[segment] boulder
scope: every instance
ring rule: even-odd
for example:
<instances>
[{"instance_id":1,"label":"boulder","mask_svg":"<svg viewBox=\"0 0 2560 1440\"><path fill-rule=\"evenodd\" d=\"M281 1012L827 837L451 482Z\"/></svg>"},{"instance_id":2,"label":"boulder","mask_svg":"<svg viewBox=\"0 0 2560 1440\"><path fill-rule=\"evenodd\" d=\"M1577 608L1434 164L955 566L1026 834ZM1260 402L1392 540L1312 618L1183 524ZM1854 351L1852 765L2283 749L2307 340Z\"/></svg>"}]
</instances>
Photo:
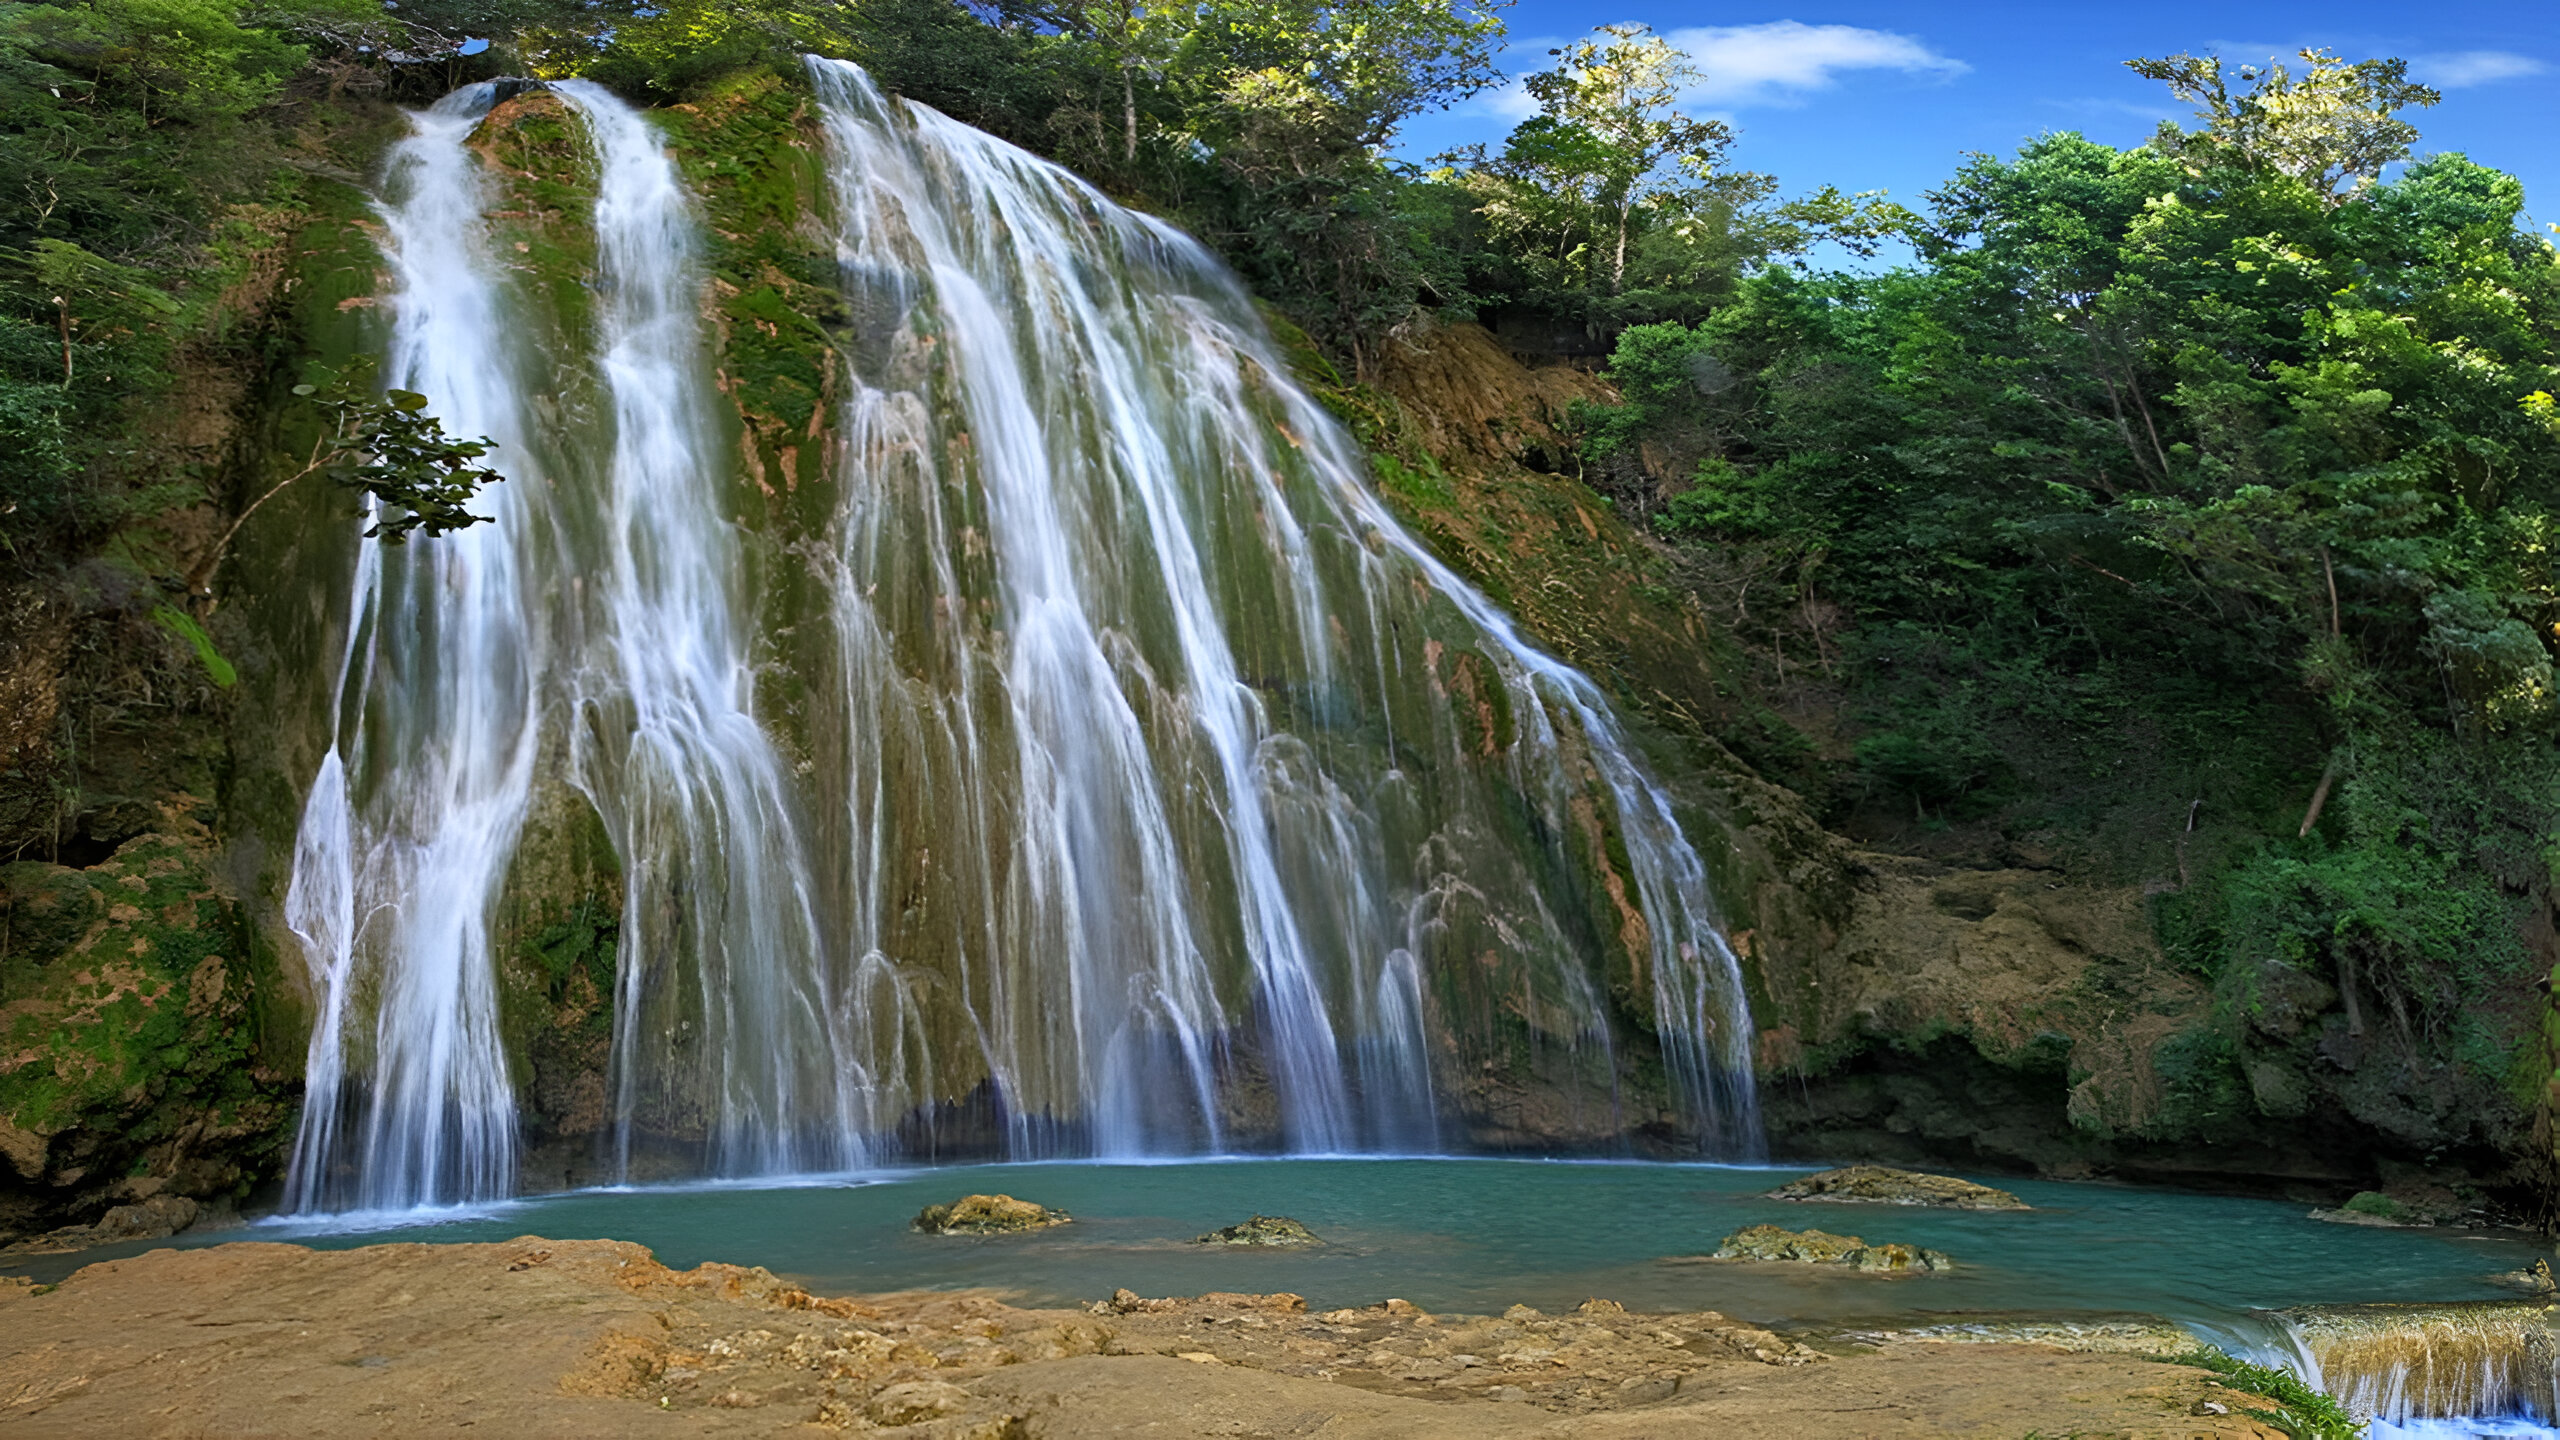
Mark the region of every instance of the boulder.
<instances>
[{"instance_id":1,"label":"boulder","mask_svg":"<svg viewBox=\"0 0 2560 1440\"><path fill-rule=\"evenodd\" d=\"M1071 1217L1065 1212L1005 1195L971 1194L947 1204L926 1207L914 1220L913 1229L931 1234L985 1235L1035 1230L1071 1222Z\"/></svg>"},{"instance_id":2,"label":"boulder","mask_svg":"<svg viewBox=\"0 0 2560 1440\"><path fill-rule=\"evenodd\" d=\"M94 1224L63 1228L1 1248L0 1254L58 1254L123 1241L165 1238L188 1228L199 1218L200 1208L196 1200L173 1194L156 1194L138 1203L112 1207Z\"/></svg>"},{"instance_id":3,"label":"boulder","mask_svg":"<svg viewBox=\"0 0 2560 1440\"><path fill-rule=\"evenodd\" d=\"M2449 1191L2426 1194L2420 1186L2394 1192L2366 1191L2357 1193L2335 1209L2316 1209L2308 1217L2326 1222L2369 1226L2418 1228L2457 1223L2465 1219L2460 1201Z\"/></svg>"},{"instance_id":4,"label":"boulder","mask_svg":"<svg viewBox=\"0 0 2560 1440\"><path fill-rule=\"evenodd\" d=\"M1857 1165L1822 1172L1795 1180L1768 1192L1767 1198L1800 1201L1887 1204L1987 1210L2019 1210L2031 1208L2011 1193L1959 1179L1872 1165Z\"/></svg>"},{"instance_id":5,"label":"boulder","mask_svg":"<svg viewBox=\"0 0 2560 1440\"><path fill-rule=\"evenodd\" d=\"M972 1398L969 1392L948 1382L929 1380L914 1380L888 1386L873 1396L866 1407L867 1417L875 1424L887 1427L911 1426L966 1408Z\"/></svg>"},{"instance_id":6,"label":"boulder","mask_svg":"<svg viewBox=\"0 0 2560 1440\"><path fill-rule=\"evenodd\" d=\"M1822 1264L1841 1263L1850 1253L1864 1248L1866 1242L1855 1236L1842 1237L1818 1230L1790 1231L1774 1225L1756 1225L1727 1236L1712 1258L1781 1261Z\"/></svg>"},{"instance_id":7,"label":"boulder","mask_svg":"<svg viewBox=\"0 0 2560 1440\"><path fill-rule=\"evenodd\" d=\"M2538 1259L2530 1267L2511 1272L2503 1272L2491 1277L2493 1282L2541 1295L2549 1295L2560 1291L2560 1282L2556 1282L2549 1261Z\"/></svg>"},{"instance_id":8,"label":"boulder","mask_svg":"<svg viewBox=\"0 0 2560 1440\"><path fill-rule=\"evenodd\" d=\"M1257 1214L1245 1221L1196 1237L1195 1243L1237 1246L1260 1246L1283 1247L1318 1245L1324 1243L1301 1223L1288 1217L1265 1216Z\"/></svg>"},{"instance_id":9,"label":"boulder","mask_svg":"<svg viewBox=\"0 0 2560 1440\"><path fill-rule=\"evenodd\" d=\"M1936 1272L1954 1269L1954 1262L1944 1253L1896 1242L1870 1245L1860 1237L1835 1235L1817 1230L1789 1231L1772 1224L1749 1227L1726 1237L1711 1259L1769 1261L1842 1266L1874 1273Z\"/></svg>"}]
</instances>

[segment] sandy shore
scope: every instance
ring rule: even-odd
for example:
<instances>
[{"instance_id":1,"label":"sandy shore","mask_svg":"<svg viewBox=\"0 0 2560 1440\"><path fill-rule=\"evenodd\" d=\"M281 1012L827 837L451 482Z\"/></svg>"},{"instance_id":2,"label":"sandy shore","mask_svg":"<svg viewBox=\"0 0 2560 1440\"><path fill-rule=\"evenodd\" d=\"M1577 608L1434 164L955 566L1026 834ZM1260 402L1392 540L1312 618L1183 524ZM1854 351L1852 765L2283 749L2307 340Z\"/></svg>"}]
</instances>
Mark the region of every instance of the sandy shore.
<instances>
[{"instance_id":1,"label":"sandy shore","mask_svg":"<svg viewBox=\"0 0 2560 1440\"><path fill-rule=\"evenodd\" d=\"M54 1289L0 1281L0 1436L278 1437L473 1433L506 1436L753 1436L882 1430L923 1440L1125 1436L1354 1437L1826 1437L1979 1436L2275 1437L2242 1417L2191 1414L2199 1401L2251 1404L2201 1371L2126 1355L2073 1353L2037 1345L1888 1343L1816 1350L1712 1313L1637 1316L1598 1301L1571 1315L1430 1316L1401 1303L1311 1315L1291 1296L1121 1297L1086 1310L1021 1310L984 1295L931 1292L841 1299L814 1296L763 1271L716 1264L672 1272L633 1243L527 1238L501 1245L384 1245L337 1252L258 1242L163 1251L88 1266Z\"/></svg>"}]
</instances>

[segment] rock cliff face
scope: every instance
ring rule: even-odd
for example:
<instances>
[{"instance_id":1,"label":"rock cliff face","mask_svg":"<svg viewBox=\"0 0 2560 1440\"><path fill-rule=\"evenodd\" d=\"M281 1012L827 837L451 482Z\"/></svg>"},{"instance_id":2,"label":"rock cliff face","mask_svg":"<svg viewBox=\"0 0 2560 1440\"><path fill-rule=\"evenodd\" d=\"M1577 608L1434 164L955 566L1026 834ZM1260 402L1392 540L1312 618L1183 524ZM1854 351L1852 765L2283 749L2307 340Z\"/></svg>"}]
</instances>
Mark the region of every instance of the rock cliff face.
<instances>
[{"instance_id":1,"label":"rock cliff face","mask_svg":"<svg viewBox=\"0 0 2560 1440\"><path fill-rule=\"evenodd\" d=\"M1508 602L1541 642L1614 686L1652 721L1662 769L1678 777L1692 830L1723 839L1709 848L1732 941L1749 969L1761 1086L1772 1148L1780 1154L1953 1162L2068 1177L2104 1174L2292 1193L2326 1202L2365 1184L2530 1212L2534 1175L2525 1101L2497 1100L2486 1119L2425 1107L2430 1082L2391 1062L2340 1066L2343 997L2281 966L2216 988L2168 958L2154 929L2160 887L2091 877L2128 868L1999 844L1974 855L1881 853L1823 829L1805 799L1746 764L1720 741L1740 707L1721 669L1718 629L1674 564L1573 473L1570 406L1611 397L1604 380L1562 363L1526 364L1476 326L1449 326L1388 352L1375 387L1338 401L1382 453L1380 488L1444 556ZM2435 1115L2389 1127L2353 1117ZM2379 1096L2394 1085L2423 1092L2414 1102ZM2248 1089L2231 1090L2232 1055Z\"/></svg>"},{"instance_id":2,"label":"rock cliff face","mask_svg":"<svg viewBox=\"0 0 2560 1440\"><path fill-rule=\"evenodd\" d=\"M1451 324L1388 350L1373 386L1348 387L1303 353L1304 373L1373 451L1377 489L1440 556L1643 719L1638 739L1712 868L1727 931L1746 968L1771 1144L1785 1154L1958 1161L2065 1175L2110 1172L2350 1189L2426 1177L2427 1126L2376 1142L2327 1120L2311 1061L2336 998L2284 989L2218 995L2162 955L2143 890L2018 861L1996 870L1863 849L1823 829L1807 804L1719 741L1735 696L1720 666L1719 626L1674 564L1576 476L1571 406L1610 397L1604 382L1568 364L1524 365L1482 328ZM0 855L32 856L0 869L0 1239L80 1222L160 1193L234 1201L274 1174L291 1132L311 1014L309 977L280 910L302 795L328 744L330 658L346 646L341 595L354 558L340 498L312 484L264 509L194 611L204 646L151 614L149 577L187 573L218 526L207 505L144 517L65 582L82 593L21 585L0 602ZM823 483L846 384L839 348L856 323L837 292L815 124L790 80L758 74L716 88L660 117L705 219L706 296L762 567L834 521ZM503 1031L525 1117L525 1183L544 1187L593 1179L604 1119L625 876L602 821L572 789L542 789L495 919ZM381 279L362 193L345 185L272 229L239 321L261 344L208 360L164 425L237 505L283 474L311 440L284 392L304 371L378 346ZM1611 1001L1629 1044L1615 1072L1539 1044L1541 1012L1470 972L1447 982L1491 1036L1440 1081L1467 1144L1493 1147L1650 1149L1675 1142L1640 986ZM502 104L476 142L506 197L498 234L564 327L581 323L583 156L560 102L536 91ZM810 637L782 624L761 641L767 724L802 758L832 702L790 682ZM1513 723L1481 655L1435 651L1432 693L1491 747ZM2251 1038L2246 1104L2198 1091L2191 1055ZM993 1135L983 1096L956 1077L923 1139ZM341 126L329 165L368 173L389 125ZM1609 893L1610 838L1595 818L1581 852L1595 894ZM2499 1156L2484 1152L2448 1181L2495 1179Z\"/></svg>"}]
</instances>

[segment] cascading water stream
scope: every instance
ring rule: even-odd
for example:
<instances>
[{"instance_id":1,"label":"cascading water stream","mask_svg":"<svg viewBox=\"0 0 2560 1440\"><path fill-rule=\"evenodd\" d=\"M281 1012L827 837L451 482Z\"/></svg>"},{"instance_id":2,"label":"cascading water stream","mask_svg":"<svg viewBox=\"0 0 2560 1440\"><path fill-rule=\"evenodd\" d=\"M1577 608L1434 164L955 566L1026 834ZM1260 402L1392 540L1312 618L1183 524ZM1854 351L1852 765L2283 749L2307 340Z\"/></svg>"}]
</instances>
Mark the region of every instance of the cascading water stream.
<instances>
[{"instance_id":1,"label":"cascading water stream","mask_svg":"<svg viewBox=\"0 0 2560 1440\"><path fill-rule=\"evenodd\" d=\"M612 451L600 512L601 555L578 565L592 579L595 622L579 660L571 751L577 783L605 820L624 862L626 891L613 1049L619 1168L627 1172L633 1122L655 1116L666 1131L703 1130L712 1173L742 1175L843 1168L861 1156L833 1031L842 1016L828 997L806 861L779 760L752 712L753 677L739 624L743 559L735 530L716 502L724 451L712 411L690 203L650 123L598 85L572 80L551 87L582 117L596 159L601 365L612 408Z\"/></svg>"},{"instance_id":2,"label":"cascading water stream","mask_svg":"<svg viewBox=\"0 0 2560 1440\"><path fill-rule=\"evenodd\" d=\"M322 1004L291 1187L296 1209L381 1208L493 1198L514 1188L517 1100L501 1045L494 917L523 880L530 815L591 808L621 870L606 1169L746 1175L833 1169L986 1122L1009 1153L1436 1150L1487 1045L1580 1086L1590 1135L1672 1118L1620 1115L1615 1040L1629 1019L1659 1034L1682 1118L1716 1154L1757 1148L1739 968L1716 927L1704 867L1592 683L1524 642L1494 606L1416 544L1369 491L1357 448L1287 374L1245 295L1195 243L990 136L880 96L855 68L816 62L849 327L831 522L820 533L766 535L757 553L807 567L818 609L778 614L775 585L751 585L740 479L708 339L695 207L650 122L592 84L552 87L586 139L595 187L592 282L559 318L493 252L494 180L466 143L495 93L475 86L415 118L380 211L394 277L391 383L426 393L450 431L495 436L509 481L479 502L498 523L358 556L336 738L308 798L286 910L309 952ZM829 634L790 651L802 730L780 739L756 703L776 633Z\"/></svg>"},{"instance_id":3,"label":"cascading water stream","mask_svg":"<svg viewBox=\"0 0 2560 1440\"><path fill-rule=\"evenodd\" d=\"M2257 1346L2265 1363L2283 1366L2336 1399L2351 1415L2370 1422L2374 1439L2447 1440L2480 1435L2549 1437L2560 1433L2560 1328L2547 1301L2510 1301L2461 1304L2393 1304L2326 1306L2266 1313L2273 1341Z\"/></svg>"},{"instance_id":4,"label":"cascading water stream","mask_svg":"<svg viewBox=\"0 0 2560 1440\"><path fill-rule=\"evenodd\" d=\"M1438 888L1470 884L1445 851L1483 837L1485 798L1445 784L1443 825L1414 855L1387 855L1377 815L1424 797L1398 765L1358 775L1340 733L1394 721L1392 692L1440 645L1409 595L1417 585L1457 613L1450 641L1481 645L1523 733L1507 749L1508 783L1560 830L1589 811L1589 779L1605 790L1636 894L1619 897L1620 939L1643 954L1658 1030L1693 1119L1718 1153L1751 1154L1759 1142L1739 966L1716 925L1704 867L1590 681L1524 643L1496 608L1416 544L1370 493L1350 439L1287 375L1244 295L1190 239L1108 202L1070 174L930 110L889 101L852 65L812 61L832 137L846 286L863 321L860 389L849 408L845 568L838 609L858 730L923 739L955 789L1004 798L965 829L995 920L964 942L989 1007L978 1038L1019 1111L1083 1112L1105 1154L1216 1143L1223 1036L1251 1034L1290 1149L1429 1143L1435 1111L1419 962ZM887 768L915 758L857 744L851 763L858 892L876 895L923 836L899 830ZM1559 1002L1605 1043L1600 997L1565 973ZM1232 952L1252 976L1241 1015L1218 971ZM855 943L894 954L876 905ZM1166 1095L1198 1096L1196 1122L1165 1115Z\"/></svg>"},{"instance_id":5,"label":"cascading water stream","mask_svg":"<svg viewBox=\"0 0 2560 1440\"><path fill-rule=\"evenodd\" d=\"M333 714L334 742L307 799L285 911L313 964L319 1006L307 1067L307 1101L288 1177L288 1206L295 1210L396 1208L497 1198L514 1191L517 1111L499 1042L487 919L523 822L533 780L544 624L528 593L542 536L541 489L517 399L523 393L482 239L485 185L465 140L496 94L488 83L456 92L414 119L390 166L391 202L377 207L396 284L388 383L432 395L452 434L494 436L507 482L477 502L495 522L398 548L363 540Z\"/></svg>"}]
</instances>

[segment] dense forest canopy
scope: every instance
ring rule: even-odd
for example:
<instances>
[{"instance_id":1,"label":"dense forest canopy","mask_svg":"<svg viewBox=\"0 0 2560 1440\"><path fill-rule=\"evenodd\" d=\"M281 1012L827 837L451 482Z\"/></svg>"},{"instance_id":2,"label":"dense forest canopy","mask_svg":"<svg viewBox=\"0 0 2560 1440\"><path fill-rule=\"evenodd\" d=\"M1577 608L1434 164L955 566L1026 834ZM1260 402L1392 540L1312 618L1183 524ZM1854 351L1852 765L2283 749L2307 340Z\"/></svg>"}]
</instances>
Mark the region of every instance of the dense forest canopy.
<instances>
[{"instance_id":1,"label":"dense forest canopy","mask_svg":"<svg viewBox=\"0 0 2560 1440\"><path fill-rule=\"evenodd\" d=\"M1692 62L1643 27L1608 26L1557 50L1526 86L1539 109L1502 140L1416 167L1393 158L1400 125L1497 83L1498 13L1460 0L1200 0L1194 4L760 0L0 1L0 562L40 575L90 552L127 516L195 501L212 479L135 462L123 419L165 387L175 347L224 343L222 297L254 234L292 212L321 170L295 138L343 94L422 100L473 74L576 74L668 101L723 73L815 52L860 60L891 88L1044 153L1199 234L1355 376L1432 321L1527 313L1587 334L1623 399L1580 416L1582 477L1674 551L1699 602L1724 623L1731 695L1714 737L1853 833L1996 858L2078 845L2131 878L2164 874L2154 918L2177 958L2215 986L2231 1022L2163 1062L2179 1092L2161 1124L2207 1131L2304 1102L2254 1082L2245 1017L2280 971L2339 987L2359 1044L2396 1058L2350 1070L2359 1120L2422 1135L2464 1110L2538 1103L2544 1068L2488 1045L2483 1014L2532 1003L2522 937L2560 862L2560 695L2551 658L2560 627L2560 254L2523 222L2519 182L2453 154L2422 154L2413 115L2435 100L2394 59L2235 69L2187 54L2129 62L2199 112L2131 150L2049 133L2009 156L1973 155L1913 205L1735 169L1729 128L1680 109ZM1869 253L1901 240L1910 262L1849 274L1806 262L1824 240Z\"/></svg>"}]
</instances>

